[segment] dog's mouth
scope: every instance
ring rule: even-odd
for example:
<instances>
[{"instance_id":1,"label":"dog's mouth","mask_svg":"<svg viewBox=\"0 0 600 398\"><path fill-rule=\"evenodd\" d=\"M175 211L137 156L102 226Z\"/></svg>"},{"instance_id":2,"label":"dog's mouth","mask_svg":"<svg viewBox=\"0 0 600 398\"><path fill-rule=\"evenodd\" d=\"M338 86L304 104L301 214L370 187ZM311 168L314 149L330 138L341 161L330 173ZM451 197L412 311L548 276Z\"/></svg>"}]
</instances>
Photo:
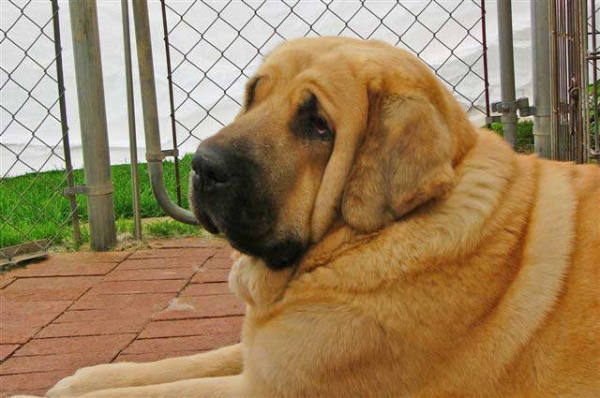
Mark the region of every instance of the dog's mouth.
<instances>
[{"instance_id":1,"label":"dog's mouth","mask_svg":"<svg viewBox=\"0 0 600 398\"><path fill-rule=\"evenodd\" d=\"M254 216L246 217L243 215L243 211L227 212L221 216L220 211L211 211L211 208L205 208L195 211L195 215L202 227L212 234L221 234L231 241L241 241L255 242L268 241L273 229L271 219L265 214L259 214Z\"/></svg>"},{"instance_id":2,"label":"dog's mouth","mask_svg":"<svg viewBox=\"0 0 600 398\"><path fill-rule=\"evenodd\" d=\"M206 212L202 211L198 211L194 213L196 217L202 227L212 234L220 234L221 232L219 229Z\"/></svg>"},{"instance_id":3,"label":"dog's mouth","mask_svg":"<svg viewBox=\"0 0 600 398\"><path fill-rule=\"evenodd\" d=\"M302 255L306 249L306 244L299 238L294 236L274 241L271 236L272 228L268 227L268 223L256 223L261 227L228 223L213 215L205 209L200 210L196 209L195 214L202 227L212 234L220 234L224 236L233 248L245 254L262 259L270 269L277 270L285 268L295 263Z\"/></svg>"},{"instance_id":4,"label":"dog's mouth","mask_svg":"<svg viewBox=\"0 0 600 398\"><path fill-rule=\"evenodd\" d=\"M299 260L306 250L306 246L301 240L293 238L288 238L277 243L263 244L228 238L229 241L233 248L245 254L262 259L271 270L278 270L286 268L294 264Z\"/></svg>"}]
</instances>

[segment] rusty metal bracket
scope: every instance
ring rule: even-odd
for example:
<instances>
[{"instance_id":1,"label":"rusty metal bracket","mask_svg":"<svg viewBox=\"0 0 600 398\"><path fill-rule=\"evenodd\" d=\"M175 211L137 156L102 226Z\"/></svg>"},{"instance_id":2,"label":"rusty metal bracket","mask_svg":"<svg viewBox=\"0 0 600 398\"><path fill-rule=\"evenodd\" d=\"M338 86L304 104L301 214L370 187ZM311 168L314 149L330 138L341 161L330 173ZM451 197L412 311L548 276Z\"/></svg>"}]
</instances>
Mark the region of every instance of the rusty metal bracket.
<instances>
[{"instance_id":1,"label":"rusty metal bracket","mask_svg":"<svg viewBox=\"0 0 600 398\"><path fill-rule=\"evenodd\" d=\"M519 117L538 116L549 116L549 110L535 107L529 105L529 99L526 97L522 97L514 101L501 101L490 104L493 112L503 114L507 113L518 112ZM500 115L493 115L486 118L486 124L497 123L501 122L502 120Z\"/></svg>"},{"instance_id":2,"label":"rusty metal bracket","mask_svg":"<svg viewBox=\"0 0 600 398\"><path fill-rule=\"evenodd\" d=\"M176 149L171 149L169 150L161 150L160 152L156 153L146 153L146 160L149 162L161 162L167 157L178 157L180 152Z\"/></svg>"},{"instance_id":3,"label":"rusty metal bracket","mask_svg":"<svg viewBox=\"0 0 600 398\"><path fill-rule=\"evenodd\" d=\"M485 118L486 125L487 124L496 123L500 123L501 121L501 116L497 115L492 115L494 116L489 116Z\"/></svg>"},{"instance_id":4,"label":"rusty metal bracket","mask_svg":"<svg viewBox=\"0 0 600 398\"><path fill-rule=\"evenodd\" d=\"M535 108L529 105L529 99L526 97L521 97L515 101L499 102L492 103L492 111L498 113L503 113L514 112L518 111L520 117L525 117L534 115Z\"/></svg>"},{"instance_id":5,"label":"rusty metal bracket","mask_svg":"<svg viewBox=\"0 0 600 398\"><path fill-rule=\"evenodd\" d=\"M67 197L78 195L95 196L99 196L109 194L114 191L114 187L112 183L107 184L90 186L79 186L67 187L63 189L62 194Z\"/></svg>"}]
</instances>

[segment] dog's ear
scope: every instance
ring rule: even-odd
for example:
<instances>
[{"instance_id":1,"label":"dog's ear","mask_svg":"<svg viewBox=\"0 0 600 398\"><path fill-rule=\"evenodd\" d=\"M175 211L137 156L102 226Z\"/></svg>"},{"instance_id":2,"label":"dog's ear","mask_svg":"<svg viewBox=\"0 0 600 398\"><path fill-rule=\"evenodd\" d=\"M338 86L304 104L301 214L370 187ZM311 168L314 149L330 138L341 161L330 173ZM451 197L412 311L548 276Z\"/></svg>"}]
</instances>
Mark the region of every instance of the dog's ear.
<instances>
[{"instance_id":1,"label":"dog's ear","mask_svg":"<svg viewBox=\"0 0 600 398\"><path fill-rule=\"evenodd\" d=\"M349 178L356 152L359 146L362 135L366 128L368 115L368 100L367 93L356 79L349 78L346 85L338 87L334 90L340 94L335 97L337 106L331 107L333 121L337 120L334 145L333 150L325 170L315 202L311 222L311 239L315 242L320 240L326 233L334 222L340 215L340 206L345 185ZM338 77L343 73L339 72Z\"/></svg>"},{"instance_id":2,"label":"dog's ear","mask_svg":"<svg viewBox=\"0 0 600 398\"><path fill-rule=\"evenodd\" d=\"M369 92L369 113L367 127L362 145L359 149L351 172L344 191L342 202L342 215L347 223L358 230L365 232L371 232L386 226L417 207L448 192L454 185L454 171L452 165L452 137L436 108L426 99L414 95L376 92Z\"/></svg>"}]
</instances>

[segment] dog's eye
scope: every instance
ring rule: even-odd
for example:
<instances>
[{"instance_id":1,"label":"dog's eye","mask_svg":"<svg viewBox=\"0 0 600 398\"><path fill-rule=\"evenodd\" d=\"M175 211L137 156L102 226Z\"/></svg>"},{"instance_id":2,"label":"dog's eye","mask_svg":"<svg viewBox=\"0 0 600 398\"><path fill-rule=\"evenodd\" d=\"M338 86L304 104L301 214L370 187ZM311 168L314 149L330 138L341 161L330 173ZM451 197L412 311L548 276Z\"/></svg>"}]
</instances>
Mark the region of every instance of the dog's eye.
<instances>
[{"instance_id":1,"label":"dog's eye","mask_svg":"<svg viewBox=\"0 0 600 398\"><path fill-rule=\"evenodd\" d=\"M312 122L315 131L318 135L320 137L325 140L331 139L332 137L332 132L327 123L323 118L319 117L315 117Z\"/></svg>"}]
</instances>

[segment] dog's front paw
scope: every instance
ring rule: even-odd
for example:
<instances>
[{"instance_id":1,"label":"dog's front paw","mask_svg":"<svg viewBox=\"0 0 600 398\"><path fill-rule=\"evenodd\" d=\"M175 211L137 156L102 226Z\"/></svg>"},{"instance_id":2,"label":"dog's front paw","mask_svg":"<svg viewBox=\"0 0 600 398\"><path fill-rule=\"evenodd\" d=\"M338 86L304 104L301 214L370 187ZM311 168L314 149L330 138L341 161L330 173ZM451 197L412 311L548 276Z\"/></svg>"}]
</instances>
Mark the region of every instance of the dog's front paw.
<instances>
[{"instance_id":1,"label":"dog's front paw","mask_svg":"<svg viewBox=\"0 0 600 398\"><path fill-rule=\"evenodd\" d=\"M46 397L53 398L78 397L90 392L121 386L125 381L130 367L135 364L125 363L119 363L115 364L106 364L79 369L74 375L65 378L60 381L46 393Z\"/></svg>"},{"instance_id":2,"label":"dog's front paw","mask_svg":"<svg viewBox=\"0 0 600 398\"><path fill-rule=\"evenodd\" d=\"M39 397L27 395L18 395L14 396L9 397L11 398L39 398Z\"/></svg>"}]
</instances>

